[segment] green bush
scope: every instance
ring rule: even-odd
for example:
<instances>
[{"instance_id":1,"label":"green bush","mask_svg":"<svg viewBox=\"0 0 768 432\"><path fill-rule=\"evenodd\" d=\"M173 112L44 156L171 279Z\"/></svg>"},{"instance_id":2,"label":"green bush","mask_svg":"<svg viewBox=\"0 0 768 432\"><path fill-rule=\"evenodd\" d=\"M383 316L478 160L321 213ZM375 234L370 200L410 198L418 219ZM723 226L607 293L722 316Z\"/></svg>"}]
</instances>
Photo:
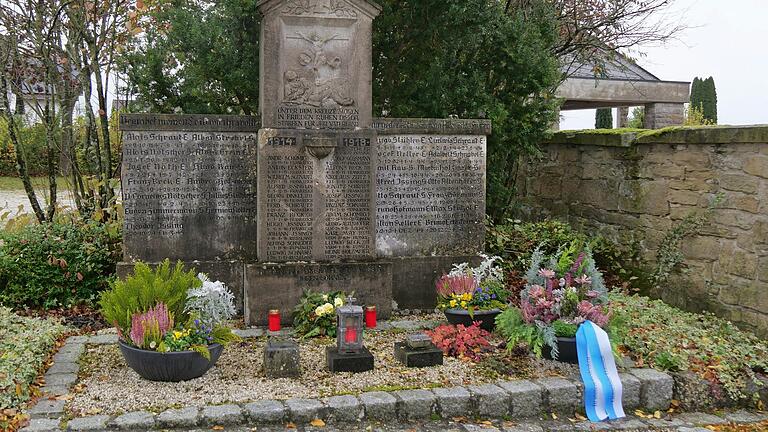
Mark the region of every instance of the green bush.
<instances>
[{"instance_id":1,"label":"green bush","mask_svg":"<svg viewBox=\"0 0 768 432\"><path fill-rule=\"evenodd\" d=\"M176 322L183 323L189 319L189 314L185 309L188 289L200 287L202 283L194 269L186 270L183 263L179 261L172 268L169 259L167 259L153 270L145 263L137 262L134 267L134 273L123 280L117 280L113 282L111 290L104 292L99 303L102 314L107 322L115 326L124 334L128 334L131 326L131 317L137 313L144 313L161 302L165 304Z\"/></svg>"},{"instance_id":2,"label":"green bush","mask_svg":"<svg viewBox=\"0 0 768 432\"><path fill-rule=\"evenodd\" d=\"M8 308L0 307L0 414L5 409L17 409L31 397L30 386L40 371L46 358L57 340L68 330L56 320L21 317L12 313ZM0 415L0 430L6 430L8 420Z\"/></svg>"},{"instance_id":3,"label":"green bush","mask_svg":"<svg viewBox=\"0 0 768 432\"><path fill-rule=\"evenodd\" d=\"M39 124L28 126L20 126L19 131L19 137L23 145L23 153L27 164L27 168L31 176L39 176L47 173L47 158L46 133L44 125ZM15 149L10 139L6 121L0 118L0 176L17 176Z\"/></svg>"},{"instance_id":4,"label":"green bush","mask_svg":"<svg viewBox=\"0 0 768 432\"><path fill-rule=\"evenodd\" d=\"M23 226L15 230L6 229L0 232L0 304L15 308L28 307L52 308L94 302L101 291L107 288L115 272L116 264L121 255L121 234L117 224L104 224L72 220Z\"/></svg>"}]
</instances>

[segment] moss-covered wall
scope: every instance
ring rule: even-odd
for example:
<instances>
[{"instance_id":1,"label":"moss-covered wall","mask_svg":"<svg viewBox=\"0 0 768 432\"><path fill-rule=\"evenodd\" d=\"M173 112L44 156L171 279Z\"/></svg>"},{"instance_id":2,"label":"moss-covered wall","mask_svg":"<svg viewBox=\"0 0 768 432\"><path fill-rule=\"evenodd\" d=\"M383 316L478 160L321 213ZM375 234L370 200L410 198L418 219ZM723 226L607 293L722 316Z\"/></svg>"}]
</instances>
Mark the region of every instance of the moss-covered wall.
<instances>
[{"instance_id":1,"label":"moss-covered wall","mask_svg":"<svg viewBox=\"0 0 768 432\"><path fill-rule=\"evenodd\" d=\"M609 133L562 131L542 146L542 156L522 162L518 182L522 206L521 217L527 219L558 217L586 230L600 233L626 244L636 244L646 260L652 264L660 244L667 233L689 214L705 211L712 202L719 200L707 224L699 235L685 239L682 246L685 269L654 294L673 304L694 311L709 310L749 328L764 336L768 336L768 126L744 127L670 128L655 131L621 130Z\"/></svg>"}]
</instances>

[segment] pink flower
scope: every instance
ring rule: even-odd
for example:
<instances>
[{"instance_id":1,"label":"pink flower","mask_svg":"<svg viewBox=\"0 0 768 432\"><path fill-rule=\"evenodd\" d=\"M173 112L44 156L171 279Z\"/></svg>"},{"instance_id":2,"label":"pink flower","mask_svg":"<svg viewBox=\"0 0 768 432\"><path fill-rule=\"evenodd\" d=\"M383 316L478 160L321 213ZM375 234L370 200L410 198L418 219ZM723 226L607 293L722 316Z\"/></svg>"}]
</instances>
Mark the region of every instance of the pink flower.
<instances>
[{"instance_id":1,"label":"pink flower","mask_svg":"<svg viewBox=\"0 0 768 432\"><path fill-rule=\"evenodd\" d=\"M604 312L601 305L594 305L588 301L584 300L578 304L577 309L578 316L591 321L600 327L604 327L608 323L609 319L609 315Z\"/></svg>"},{"instance_id":2,"label":"pink flower","mask_svg":"<svg viewBox=\"0 0 768 432\"><path fill-rule=\"evenodd\" d=\"M532 285L529 291L529 295L531 298L535 298L542 297L545 295L545 290L542 286L538 285Z\"/></svg>"},{"instance_id":3,"label":"pink flower","mask_svg":"<svg viewBox=\"0 0 768 432\"><path fill-rule=\"evenodd\" d=\"M161 302L157 304L154 308L150 308L147 312L134 314L132 317L132 322L129 336L134 345L145 349L148 337L161 338L169 331L173 328L174 324L172 315L169 312L165 304Z\"/></svg>"},{"instance_id":4,"label":"pink flower","mask_svg":"<svg viewBox=\"0 0 768 432\"><path fill-rule=\"evenodd\" d=\"M545 268L543 268L538 271L538 275L543 277L547 279L551 279L555 278L555 274L554 270L549 269Z\"/></svg>"},{"instance_id":5,"label":"pink flower","mask_svg":"<svg viewBox=\"0 0 768 432\"><path fill-rule=\"evenodd\" d=\"M582 274L582 275L575 279L575 282L581 285L590 285L592 282L591 278L586 275L587 274Z\"/></svg>"},{"instance_id":6,"label":"pink flower","mask_svg":"<svg viewBox=\"0 0 768 432\"><path fill-rule=\"evenodd\" d=\"M436 282L436 292L442 297L446 298L453 294L459 295L474 292L476 288L476 284L475 280L472 276L466 275L452 276L444 275Z\"/></svg>"},{"instance_id":7,"label":"pink flower","mask_svg":"<svg viewBox=\"0 0 768 432\"><path fill-rule=\"evenodd\" d=\"M599 292L594 290L591 290L586 293L587 297L592 298L596 298L600 296L600 294Z\"/></svg>"}]
</instances>

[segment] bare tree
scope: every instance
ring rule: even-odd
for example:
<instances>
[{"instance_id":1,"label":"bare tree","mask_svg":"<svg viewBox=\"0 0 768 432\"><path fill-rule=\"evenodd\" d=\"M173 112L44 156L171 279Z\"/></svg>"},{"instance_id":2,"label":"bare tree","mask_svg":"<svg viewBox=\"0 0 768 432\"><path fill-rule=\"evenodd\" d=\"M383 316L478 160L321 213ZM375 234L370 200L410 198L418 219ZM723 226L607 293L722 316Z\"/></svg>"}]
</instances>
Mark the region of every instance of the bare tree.
<instances>
[{"instance_id":1,"label":"bare tree","mask_svg":"<svg viewBox=\"0 0 768 432\"><path fill-rule=\"evenodd\" d=\"M565 65L564 71L566 76L581 64L592 65L596 76L600 76L605 63L611 60L617 55L631 56L644 46L665 43L675 38L686 28L676 16L673 10L674 0L544 0L552 4L555 11L559 38L552 51ZM508 11L512 8L531 8L534 3L542 0L503 0Z\"/></svg>"}]
</instances>

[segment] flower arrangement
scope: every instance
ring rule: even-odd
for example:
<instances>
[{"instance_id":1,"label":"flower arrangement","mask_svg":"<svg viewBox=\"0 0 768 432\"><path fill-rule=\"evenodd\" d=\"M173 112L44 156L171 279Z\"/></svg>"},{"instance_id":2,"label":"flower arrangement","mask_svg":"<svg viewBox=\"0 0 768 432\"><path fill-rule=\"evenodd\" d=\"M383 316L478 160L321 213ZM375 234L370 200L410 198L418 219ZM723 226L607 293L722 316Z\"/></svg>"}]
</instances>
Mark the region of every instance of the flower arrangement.
<instances>
[{"instance_id":1,"label":"flower arrangement","mask_svg":"<svg viewBox=\"0 0 768 432\"><path fill-rule=\"evenodd\" d=\"M336 291L328 293L320 293L309 290L304 292L300 301L294 311L294 330L301 338L309 338L322 336L335 337L337 328L336 313L337 308L344 305L348 297L346 293L342 291Z\"/></svg>"},{"instance_id":2,"label":"flower arrangement","mask_svg":"<svg viewBox=\"0 0 768 432\"><path fill-rule=\"evenodd\" d=\"M455 325L442 325L437 327L433 330L426 332L436 346L443 351L445 355L475 362L480 361L485 354L493 350L493 347L489 341L491 334L487 331L481 328L477 322L469 326L465 326L461 324Z\"/></svg>"},{"instance_id":3,"label":"flower arrangement","mask_svg":"<svg viewBox=\"0 0 768 432\"><path fill-rule=\"evenodd\" d=\"M520 308L508 310L497 318L497 327L508 340L508 346L511 350L520 342L526 342L539 357L543 345L550 346L553 358L557 358L558 353L556 337L574 337L579 325L588 319L600 327L607 326L609 319L607 291L601 274L597 269L589 249L579 242L573 242L547 260L539 248L532 254L532 263L526 274L526 287L521 291Z\"/></svg>"},{"instance_id":4,"label":"flower arrangement","mask_svg":"<svg viewBox=\"0 0 768 432\"><path fill-rule=\"evenodd\" d=\"M227 344L239 339L224 323L235 315L234 296L221 281L212 282L202 273L195 276L193 270L185 271L182 263L178 263L172 270L168 259L152 271L145 263L137 263L133 274L124 281L116 281L111 289L103 294L100 304L102 313L107 320L116 326L120 340L139 349L163 352L195 351L210 360L209 345L213 343Z\"/></svg>"},{"instance_id":5,"label":"flower arrangement","mask_svg":"<svg viewBox=\"0 0 768 432\"><path fill-rule=\"evenodd\" d=\"M499 256L490 257L486 255L481 255L483 259L479 266L473 268L467 263L455 264L450 272L442 276L436 283L436 290L438 297L438 308L443 310L460 308L468 311L471 317L477 310L488 310L497 309L502 310L506 308L509 293L504 284L502 270L493 263L500 260Z\"/></svg>"}]
</instances>

